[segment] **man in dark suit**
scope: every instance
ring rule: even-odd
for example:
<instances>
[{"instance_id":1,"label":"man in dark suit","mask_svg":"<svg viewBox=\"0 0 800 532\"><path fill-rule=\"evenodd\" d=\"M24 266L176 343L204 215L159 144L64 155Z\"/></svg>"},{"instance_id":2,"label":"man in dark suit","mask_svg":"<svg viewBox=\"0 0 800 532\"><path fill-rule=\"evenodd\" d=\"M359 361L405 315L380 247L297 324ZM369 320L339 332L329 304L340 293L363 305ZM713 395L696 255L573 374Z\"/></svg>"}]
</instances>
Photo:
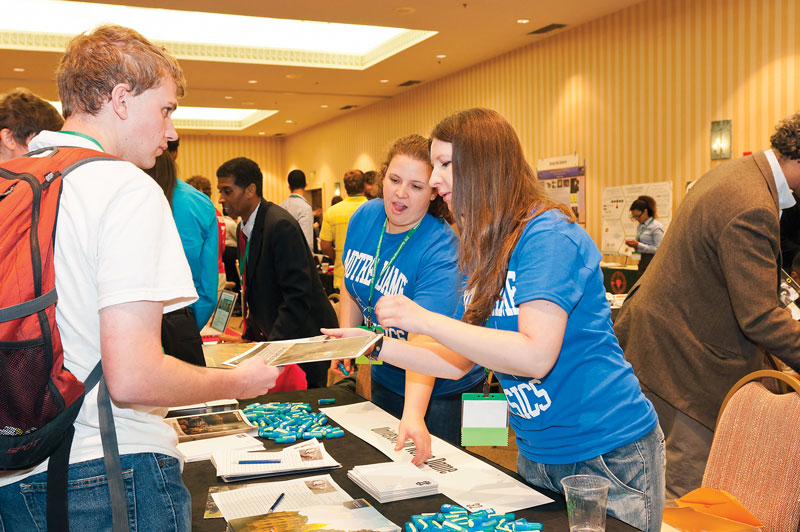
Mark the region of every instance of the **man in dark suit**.
<instances>
[{"instance_id":1,"label":"man in dark suit","mask_svg":"<svg viewBox=\"0 0 800 532\"><path fill-rule=\"evenodd\" d=\"M681 204L650 267L632 289L613 327L645 393L655 405L667 444L667 498L678 497L700 485L722 399L735 382L760 366L759 346L780 358L795 369L800 369L800 323L793 321L789 312L779 306L778 289L780 256L779 235L779 212L795 203L790 188L800 188L800 114L781 122L771 139L772 149L721 164L699 179Z\"/></svg>"},{"instance_id":2,"label":"man in dark suit","mask_svg":"<svg viewBox=\"0 0 800 532\"><path fill-rule=\"evenodd\" d=\"M321 284L312 256L298 222L286 210L262 198L262 174L257 164L250 159L239 157L226 162L217 169L219 199L230 216L243 218L239 233L239 267L242 274L243 293L246 314L243 340L256 341L271 341L292 339L318 335L322 327L338 326L337 318ZM300 365L306 374L309 387L326 386L328 362L314 362Z\"/></svg>"}]
</instances>

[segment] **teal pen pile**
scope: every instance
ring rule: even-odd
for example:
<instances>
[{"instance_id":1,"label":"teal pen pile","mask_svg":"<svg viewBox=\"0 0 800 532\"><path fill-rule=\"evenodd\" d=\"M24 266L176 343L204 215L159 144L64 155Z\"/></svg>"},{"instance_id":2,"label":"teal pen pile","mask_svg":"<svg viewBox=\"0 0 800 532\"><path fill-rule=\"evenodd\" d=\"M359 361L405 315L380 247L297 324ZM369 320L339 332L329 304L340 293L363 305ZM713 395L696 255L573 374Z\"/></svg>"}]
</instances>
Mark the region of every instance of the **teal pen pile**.
<instances>
[{"instance_id":1,"label":"teal pen pile","mask_svg":"<svg viewBox=\"0 0 800 532\"><path fill-rule=\"evenodd\" d=\"M493 509L481 510L470 514L467 509L457 505L443 504L439 513L425 513L411 516L411 521L404 524L404 532L432 532L436 531L449 532L509 532L542 531L542 524L528 522L525 518L515 519L514 513L500 514L496 513Z\"/></svg>"},{"instance_id":2,"label":"teal pen pile","mask_svg":"<svg viewBox=\"0 0 800 532\"><path fill-rule=\"evenodd\" d=\"M243 409L245 415L250 422L258 426L258 435L263 438L271 439L276 443L293 443L300 439L332 439L344 436L344 431L339 427L335 427L327 424L328 418L322 413L313 413L311 407L308 403L288 403L270 403L264 404L256 403L249 405Z\"/></svg>"}]
</instances>

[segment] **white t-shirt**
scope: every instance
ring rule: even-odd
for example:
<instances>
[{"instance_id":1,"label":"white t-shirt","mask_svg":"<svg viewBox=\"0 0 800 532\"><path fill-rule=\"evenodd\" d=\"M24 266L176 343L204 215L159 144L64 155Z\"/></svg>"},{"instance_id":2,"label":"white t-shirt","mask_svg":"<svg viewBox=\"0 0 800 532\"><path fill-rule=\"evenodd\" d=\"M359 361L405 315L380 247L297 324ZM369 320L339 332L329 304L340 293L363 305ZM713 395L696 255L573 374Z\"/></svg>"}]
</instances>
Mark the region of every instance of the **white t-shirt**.
<instances>
[{"instance_id":1,"label":"white t-shirt","mask_svg":"<svg viewBox=\"0 0 800 532\"><path fill-rule=\"evenodd\" d=\"M105 307L136 301L163 301L165 313L190 304L198 298L166 197L153 179L128 161L99 161L88 163L74 170L64 179L56 230L55 253L56 288L59 298L56 308L56 319L63 346L65 366L83 382L100 359L100 337L99 310ZM165 409L113 403L113 411L120 454L152 452L181 457L175 448L177 438L173 430L162 421ZM98 416L96 386L86 397L76 422L70 464L103 457ZM31 141L30 150L51 146L75 146L98 149L97 145L86 139L73 135L44 131ZM0 486L16 482L27 476L46 470L46 462L33 469L17 475L0 474ZM134 347L130 356L137 356Z\"/></svg>"}]
</instances>

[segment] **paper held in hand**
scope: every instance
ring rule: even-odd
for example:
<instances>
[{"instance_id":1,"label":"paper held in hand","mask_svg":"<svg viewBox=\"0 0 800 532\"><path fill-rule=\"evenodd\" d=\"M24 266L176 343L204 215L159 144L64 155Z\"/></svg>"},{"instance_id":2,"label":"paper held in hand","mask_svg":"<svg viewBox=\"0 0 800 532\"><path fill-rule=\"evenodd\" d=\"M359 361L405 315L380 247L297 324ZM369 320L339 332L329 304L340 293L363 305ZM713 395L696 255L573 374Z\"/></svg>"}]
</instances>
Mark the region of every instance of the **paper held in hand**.
<instances>
[{"instance_id":1,"label":"paper held in hand","mask_svg":"<svg viewBox=\"0 0 800 532\"><path fill-rule=\"evenodd\" d=\"M222 363L222 366L235 367L245 360L257 356L265 360L269 366L279 366L309 362L330 360L355 358L370 351L380 337L378 334L373 336L362 336L347 338L333 338L322 336L287 341L265 342L258 343L251 349Z\"/></svg>"}]
</instances>

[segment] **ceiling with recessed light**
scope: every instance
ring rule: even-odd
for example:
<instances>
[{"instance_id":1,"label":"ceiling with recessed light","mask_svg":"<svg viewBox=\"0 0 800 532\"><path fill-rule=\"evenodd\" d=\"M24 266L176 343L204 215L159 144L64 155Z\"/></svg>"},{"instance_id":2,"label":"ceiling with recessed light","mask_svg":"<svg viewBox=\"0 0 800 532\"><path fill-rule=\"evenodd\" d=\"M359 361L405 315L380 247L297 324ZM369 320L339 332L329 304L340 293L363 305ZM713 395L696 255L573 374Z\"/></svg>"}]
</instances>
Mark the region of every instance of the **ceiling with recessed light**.
<instances>
[{"instance_id":1,"label":"ceiling with recessed light","mask_svg":"<svg viewBox=\"0 0 800 532\"><path fill-rule=\"evenodd\" d=\"M152 29L153 36L137 25L131 15L116 15L102 6L88 6L93 14L101 13L108 21L130 25L150 38L164 44L180 61L189 85L180 106L213 108L203 116L175 117L179 132L195 134L288 135L414 88L403 83L413 80L428 82L637 3L642 0L458 0L308 0L278 1L226 0L134 0L105 2L85 0L93 4L111 4L240 16L208 21L204 14L188 23L188 15L180 16L173 29ZM0 21L0 91L4 92L20 86L27 87L50 101L59 98L53 77L65 37L46 32L23 31L6 16L28 2L17 0L0 0L5 21ZM358 25L343 28L352 38L325 36L322 43L341 44L342 48L320 51L313 37L341 24ZM259 17L298 20L290 29L251 29L250 24L263 22L241 17ZM359 26L388 27L374 45L362 46L375 30ZM539 35L530 35L530 31L552 24L567 24L566 28ZM336 23L316 26L306 35L300 21ZM234 108L241 112L231 117L218 114L217 109ZM163 11L145 17L168 19ZM219 43L230 33L234 42ZM281 32L295 41L279 39ZM124 16L125 20L108 20L117 16Z\"/></svg>"}]
</instances>

